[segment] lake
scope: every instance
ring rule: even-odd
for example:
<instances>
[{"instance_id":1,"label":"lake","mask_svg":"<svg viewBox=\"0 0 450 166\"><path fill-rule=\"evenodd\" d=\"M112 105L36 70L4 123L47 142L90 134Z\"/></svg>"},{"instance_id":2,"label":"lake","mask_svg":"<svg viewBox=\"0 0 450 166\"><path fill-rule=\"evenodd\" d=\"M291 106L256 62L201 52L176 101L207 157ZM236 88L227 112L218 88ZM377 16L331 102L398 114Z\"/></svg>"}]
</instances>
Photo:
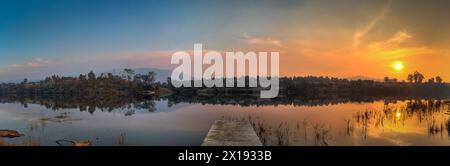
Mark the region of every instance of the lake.
<instances>
[{"instance_id":1,"label":"lake","mask_svg":"<svg viewBox=\"0 0 450 166\"><path fill-rule=\"evenodd\" d=\"M109 108L101 107L99 103L89 104L83 108L79 105L74 106L38 101L11 101L0 103L0 129L6 129L17 130L26 136L14 138L0 138L0 144L29 145L67 145L67 140L76 142L90 140L93 145L101 146L106 145L168 145L195 146L200 145L214 121L219 119L242 120L249 120L253 125L262 142L266 145L311 145L315 146L352 145L358 146L363 145L450 145L450 103L448 99L431 100L415 99L362 101L357 102L351 101L313 101L320 104L296 104L292 103L268 104L261 105L236 103L187 102L179 101L174 102L166 98L140 101Z\"/></svg>"}]
</instances>

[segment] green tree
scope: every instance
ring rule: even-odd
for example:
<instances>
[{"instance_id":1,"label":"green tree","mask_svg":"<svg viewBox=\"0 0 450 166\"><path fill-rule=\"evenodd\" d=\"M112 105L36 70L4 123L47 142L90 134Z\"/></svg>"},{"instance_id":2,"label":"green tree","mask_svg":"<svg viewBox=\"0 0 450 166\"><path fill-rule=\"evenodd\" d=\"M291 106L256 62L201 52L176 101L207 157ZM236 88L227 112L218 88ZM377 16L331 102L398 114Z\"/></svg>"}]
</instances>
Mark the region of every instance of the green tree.
<instances>
[{"instance_id":1,"label":"green tree","mask_svg":"<svg viewBox=\"0 0 450 166\"><path fill-rule=\"evenodd\" d=\"M420 72L416 71L417 72L414 72L413 76L415 83L422 83L422 82L425 77Z\"/></svg>"},{"instance_id":2,"label":"green tree","mask_svg":"<svg viewBox=\"0 0 450 166\"><path fill-rule=\"evenodd\" d=\"M82 74L80 74L78 78L80 81L85 81L86 80L86 76Z\"/></svg>"},{"instance_id":3,"label":"green tree","mask_svg":"<svg viewBox=\"0 0 450 166\"><path fill-rule=\"evenodd\" d=\"M414 80L414 75L413 74L409 74L407 78L407 79L411 84Z\"/></svg>"},{"instance_id":4,"label":"green tree","mask_svg":"<svg viewBox=\"0 0 450 166\"><path fill-rule=\"evenodd\" d=\"M96 77L93 71L90 71L88 74L88 80L93 81L97 80L96 79Z\"/></svg>"},{"instance_id":5,"label":"green tree","mask_svg":"<svg viewBox=\"0 0 450 166\"><path fill-rule=\"evenodd\" d=\"M127 77L128 81L131 81L131 77L132 79L135 74L135 71L133 69L125 68L124 71L126 75L126 79Z\"/></svg>"},{"instance_id":6,"label":"green tree","mask_svg":"<svg viewBox=\"0 0 450 166\"><path fill-rule=\"evenodd\" d=\"M442 83L443 81L443 79L439 76L438 76L435 78L437 84L438 83Z\"/></svg>"},{"instance_id":7,"label":"green tree","mask_svg":"<svg viewBox=\"0 0 450 166\"><path fill-rule=\"evenodd\" d=\"M150 85L154 84L155 80L155 78L156 74L153 72L149 72L145 77L144 75L143 81L145 85Z\"/></svg>"}]
</instances>

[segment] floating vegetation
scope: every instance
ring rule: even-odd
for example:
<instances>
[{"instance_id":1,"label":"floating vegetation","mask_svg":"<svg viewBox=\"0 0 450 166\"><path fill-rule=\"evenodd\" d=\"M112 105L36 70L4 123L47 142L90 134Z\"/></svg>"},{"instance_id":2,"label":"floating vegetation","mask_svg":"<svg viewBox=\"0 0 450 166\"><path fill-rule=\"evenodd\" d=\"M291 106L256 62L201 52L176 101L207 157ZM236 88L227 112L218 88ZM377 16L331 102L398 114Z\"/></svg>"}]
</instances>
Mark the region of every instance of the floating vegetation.
<instances>
[{"instance_id":1,"label":"floating vegetation","mask_svg":"<svg viewBox=\"0 0 450 166\"><path fill-rule=\"evenodd\" d=\"M289 146L304 145L325 146L329 145L333 138L330 132L331 127L328 127L323 124L315 124L312 126L310 126L310 122L306 119L301 123L291 124L287 122L282 122L277 125L270 125L263 121L259 121L256 119L249 118L249 120L255 130L263 145L270 146ZM308 140L313 140L309 143Z\"/></svg>"},{"instance_id":2,"label":"floating vegetation","mask_svg":"<svg viewBox=\"0 0 450 166\"><path fill-rule=\"evenodd\" d=\"M56 123L70 122L75 121L79 121L83 119L79 118L71 118L70 116L70 112L62 112L61 114L56 116L52 118L41 118L40 120L45 122L48 121Z\"/></svg>"},{"instance_id":3,"label":"floating vegetation","mask_svg":"<svg viewBox=\"0 0 450 166\"><path fill-rule=\"evenodd\" d=\"M271 133L270 134L271 128L271 126L269 126L263 121L253 122L255 121L250 121L251 125L253 126L256 133L260 139L260 140L263 145L267 145L269 136Z\"/></svg>"},{"instance_id":4,"label":"floating vegetation","mask_svg":"<svg viewBox=\"0 0 450 166\"><path fill-rule=\"evenodd\" d=\"M327 146L330 144L328 143L332 138L332 136L330 134L330 128L332 127L326 127L322 124L317 124L313 126L314 132L314 145L317 146Z\"/></svg>"},{"instance_id":5,"label":"floating vegetation","mask_svg":"<svg viewBox=\"0 0 450 166\"><path fill-rule=\"evenodd\" d=\"M443 122L441 123L437 122L437 120L433 118L429 124L428 125L428 133L430 136L433 135L442 135L445 129L445 126Z\"/></svg>"},{"instance_id":6,"label":"floating vegetation","mask_svg":"<svg viewBox=\"0 0 450 166\"><path fill-rule=\"evenodd\" d=\"M126 144L126 139L125 139L126 137L125 133L121 133L117 138L117 145L121 146L125 146Z\"/></svg>"},{"instance_id":7,"label":"floating vegetation","mask_svg":"<svg viewBox=\"0 0 450 166\"><path fill-rule=\"evenodd\" d=\"M127 111L124 113L124 116L130 116L134 114L135 114L135 110L131 109Z\"/></svg>"},{"instance_id":8,"label":"floating vegetation","mask_svg":"<svg viewBox=\"0 0 450 166\"><path fill-rule=\"evenodd\" d=\"M0 137L13 138L17 137L21 137L25 135L18 132L19 131L4 129L0 129Z\"/></svg>"},{"instance_id":9,"label":"floating vegetation","mask_svg":"<svg viewBox=\"0 0 450 166\"><path fill-rule=\"evenodd\" d=\"M352 113L349 118L343 120L343 124L337 125L343 129L333 131L331 124L323 123L319 121L312 121L306 118L302 120L291 122L292 121L272 122L267 119L261 119L257 117L240 118L250 122L263 145L274 146L293 146L291 145L324 146L333 145L335 137L339 139L351 139L360 138L364 141L370 138L375 138L379 134L408 129L412 125L418 125L423 127L430 136L439 135L443 135L446 130L450 137L450 120L445 113L447 107L444 101L438 100L411 100L404 103L391 105L388 101L382 109L368 109ZM346 135L348 138L341 137ZM230 118L233 119L240 119L238 118Z\"/></svg>"},{"instance_id":10,"label":"floating vegetation","mask_svg":"<svg viewBox=\"0 0 450 166\"><path fill-rule=\"evenodd\" d=\"M57 144L60 146L91 146L93 142L92 140L80 141L76 141L72 140L60 139L62 140L57 140L56 143Z\"/></svg>"},{"instance_id":11,"label":"floating vegetation","mask_svg":"<svg viewBox=\"0 0 450 166\"><path fill-rule=\"evenodd\" d=\"M355 127L361 130L362 136L363 139L367 139L371 129L375 129L376 130L381 129L381 132L385 127L394 128L403 128L407 127L405 122L409 121L409 123L414 122L418 123L420 125L425 123L427 128L426 130L429 136L438 135L436 134L442 135L442 133L445 129L445 122L446 116L444 107L445 105L445 101L439 100L409 100L403 105L394 105L394 106L386 104L382 111L378 110L373 110L359 111L353 114L353 120ZM346 121L348 126L350 122Z\"/></svg>"},{"instance_id":12,"label":"floating vegetation","mask_svg":"<svg viewBox=\"0 0 450 166\"><path fill-rule=\"evenodd\" d=\"M352 120L347 119L343 120L345 121L346 130L344 131L346 131L346 135L349 136L353 136L354 130L354 125Z\"/></svg>"},{"instance_id":13,"label":"floating vegetation","mask_svg":"<svg viewBox=\"0 0 450 166\"><path fill-rule=\"evenodd\" d=\"M0 146L41 146L40 140L39 142L38 140L31 138L33 137L29 137L25 139L18 143L12 142L7 141L0 139Z\"/></svg>"},{"instance_id":14,"label":"floating vegetation","mask_svg":"<svg viewBox=\"0 0 450 166\"><path fill-rule=\"evenodd\" d=\"M275 135L277 139L277 145L280 146L285 146L289 145L290 137L290 131L289 126L287 122L283 122L279 124L275 131Z\"/></svg>"}]
</instances>

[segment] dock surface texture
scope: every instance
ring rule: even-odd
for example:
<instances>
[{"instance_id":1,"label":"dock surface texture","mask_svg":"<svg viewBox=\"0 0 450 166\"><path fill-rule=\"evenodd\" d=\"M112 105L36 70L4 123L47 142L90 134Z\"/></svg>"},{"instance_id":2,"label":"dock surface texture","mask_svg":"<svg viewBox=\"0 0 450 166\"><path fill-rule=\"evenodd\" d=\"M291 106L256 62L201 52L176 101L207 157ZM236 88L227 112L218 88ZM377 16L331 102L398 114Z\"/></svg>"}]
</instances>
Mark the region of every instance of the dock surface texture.
<instances>
[{"instance_id":1,"label":"dock surface texture","mask_svg":"<svg viewBox=\"0 0 450 166\"><path fill-rule=\"evenodd\" d=\"M262 144L250 123L247 121L222 120L221 120L216 120L212 126L202 144L202 146L262 146Z\"/></svg>"}]
</instances>

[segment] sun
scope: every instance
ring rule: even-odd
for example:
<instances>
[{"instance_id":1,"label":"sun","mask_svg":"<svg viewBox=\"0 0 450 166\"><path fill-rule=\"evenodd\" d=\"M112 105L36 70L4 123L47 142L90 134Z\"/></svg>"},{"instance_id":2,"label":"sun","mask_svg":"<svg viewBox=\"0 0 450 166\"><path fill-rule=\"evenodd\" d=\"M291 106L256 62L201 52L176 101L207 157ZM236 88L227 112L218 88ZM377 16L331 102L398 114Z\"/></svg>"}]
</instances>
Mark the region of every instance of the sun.
<instances>
[{"instance_id":1,"label":"sun","mask_svg":"<svg viewBox=\"0 0 450 166\"><path fill-rule=\"evenodd\" d=\"M397 62L394 62L392 66L395 71L402 71L404 69L404 65L403 62L399 61L395 61Z\"/></svg>"}]
</instances>

